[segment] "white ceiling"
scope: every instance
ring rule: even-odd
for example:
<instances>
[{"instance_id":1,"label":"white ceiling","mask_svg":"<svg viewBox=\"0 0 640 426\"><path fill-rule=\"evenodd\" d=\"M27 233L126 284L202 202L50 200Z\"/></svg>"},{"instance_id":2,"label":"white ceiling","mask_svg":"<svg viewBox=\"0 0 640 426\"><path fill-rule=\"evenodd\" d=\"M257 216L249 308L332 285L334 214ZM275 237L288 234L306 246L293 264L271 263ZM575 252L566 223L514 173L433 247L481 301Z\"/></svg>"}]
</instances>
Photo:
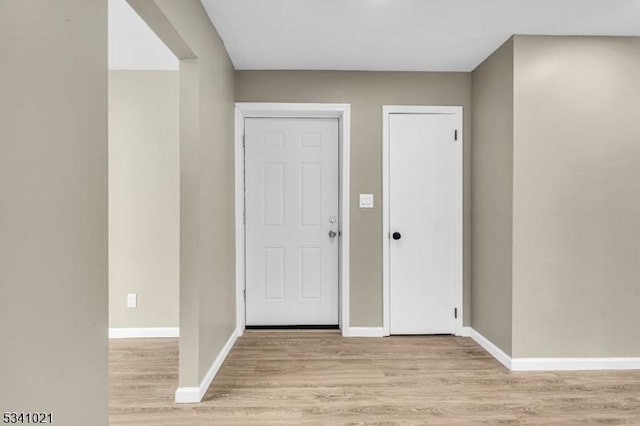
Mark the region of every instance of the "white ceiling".
<instances>
[{"instance_id":1,"label":"white ceiling","mask_svg":"<svg viewBox=\"0 0 640 426\"><path fill-rule=\"evenodd\" d=\"M108 22L109 40L108 56L109 64L109 69L118 70L178 70L179 62L173 54L137 14L125 0L109 0Z\"/></svg>"},{"instance_id":2,"label":"white ceiling","mask_svg":"<svg viewBox=\"0 0 640 426\"><path fill-rule=\"evenodd\" d=\"M471 71L513 34L586 35L640 35L640 0L201 0L222 38L237 69L395 70L400 71Z\"/></svg>"}]
</instances>

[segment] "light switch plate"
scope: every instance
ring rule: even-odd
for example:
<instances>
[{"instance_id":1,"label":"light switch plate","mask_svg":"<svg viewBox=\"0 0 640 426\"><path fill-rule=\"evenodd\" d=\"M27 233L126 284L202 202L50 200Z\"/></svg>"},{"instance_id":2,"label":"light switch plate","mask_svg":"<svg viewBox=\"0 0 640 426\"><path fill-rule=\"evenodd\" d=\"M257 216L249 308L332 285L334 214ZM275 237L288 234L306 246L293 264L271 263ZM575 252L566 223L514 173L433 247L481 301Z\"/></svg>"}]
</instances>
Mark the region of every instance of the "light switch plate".
<instances>
[{"instance_id":1,"label":"light switch plate","mask_svg":"<svg viewBox=\"0 0 640 426\"><path fill-rule=\"evenodd\" d=\"M127 294L127 307L130 308L136 308L137 306L137 294Z\"/></svg>"},{"instance_id":2,"label":"light switch plate","mask_svg":"<svg viewBox=\"0 0 640 426\"><path fill-rule=\"evenodd\" d=\"M359 194L359 207L362 208L373 208L374 204L374 198L373 194Z\"/></svg>"}]
</instances>

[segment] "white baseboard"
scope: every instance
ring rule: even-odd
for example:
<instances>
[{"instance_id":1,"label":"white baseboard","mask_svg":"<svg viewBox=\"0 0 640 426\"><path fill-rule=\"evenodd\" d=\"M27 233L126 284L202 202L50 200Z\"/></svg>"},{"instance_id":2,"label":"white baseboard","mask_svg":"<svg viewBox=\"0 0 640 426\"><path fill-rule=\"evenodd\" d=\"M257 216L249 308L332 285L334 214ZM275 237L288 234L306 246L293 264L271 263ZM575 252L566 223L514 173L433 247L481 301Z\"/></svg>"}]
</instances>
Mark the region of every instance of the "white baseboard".
<instances>
[{"instance_id":1,"label":"white baseboard","mask_svg":"<svg viewBox=\"0 0 640 426\"><path fill-rule=\"evenodd\" d=\"M589 357L581 358L577 357L569 358L512 358L490 341L475 330L471 328L471 337L496 359L512 371L576 371L599 370L640 370L640 357L611 357L597 358Z\"/></svg>"},{"instance_id":2,"label":"white baseboard","mask_svg":"<svg viewBox=\"0 0 640 426\"><path fill-rule=\"evenodd\" d=\"M175 393L175 403L179 404L192 403L197 403L201 402L202 398L201 394L200 387L178 387Z\"/></svg>"},{"instance_id":3,"label":"white baseboard","mask_svg":"<svg viewBox=\"0 0 640 426\"><path fill-rule=\"evenodd\" d=\"M471 335L471 327L461 327L459 331L457 333L453 333L457 336L460 337L470 337Z\"/></svg>"},{"instance_id":4,"label":"white baseboard","mask_svg":"<svg viewBox=\"0 0 640 426\"><path fill-rule=\"evenodd\" d=\"M345 337L383 337L383 327L344 327L342 330L342 335Z\"/></svg>"},{"instance_id":5,"label":"white baseboard","mask_svg":"<svg viewBox=\"0 0 640 426\"><path fill-rule=\"evenodd\" d=\"M490 354L497 360L510 370L511 368L511 357L489 340L472 328L470 330L470 337L486 350Z\"/></svg>"},{"instance_id":6,"label":"white baseboard","mask_svg":"<svg viewBox=\"0 0 640 426\"><path fill-rule=\"evenodd\" d=\"M235 329L223 347L218 355L214 360L210 368L198 387L179 387L175 393L175 403L200 403L229 353L233 347L239 335L238 329Z\"/></svg>"},{"instance_id":7,"label":"white baseboard","mask_svg":"<svg viewBox=\"0 0 640 426\"><path fill-rule=\"evenodd\" d=\"M384 337L384 332L382 327L349 327L347 328L343 328L342 333L343 337ZM455 333L456 336L465 337L469 337L471 333L471 327L462 327L458 333Z\"/></svg>"},{"instance_id":8,"label":"white baseboard","mask_svg":"<svg viewBox=\"0 0 640 426\"><path fill-rule=\"evenodd\" d=\"M511 371L576 371L599 370L640 370L640 357L611 357L609 358L513 358L511 361Z\"/></svg>"},{"instance_id":9,"label":"white baseboard","mask_svg":"<svg viewBox=\"0 0 640 426\"><path fill-rule=\"evenodd\" d=\"M179 327L147 327L143 328L109 328L109 339L135 338L175 338L179 337Z\"/></svg>"}]
</instances>

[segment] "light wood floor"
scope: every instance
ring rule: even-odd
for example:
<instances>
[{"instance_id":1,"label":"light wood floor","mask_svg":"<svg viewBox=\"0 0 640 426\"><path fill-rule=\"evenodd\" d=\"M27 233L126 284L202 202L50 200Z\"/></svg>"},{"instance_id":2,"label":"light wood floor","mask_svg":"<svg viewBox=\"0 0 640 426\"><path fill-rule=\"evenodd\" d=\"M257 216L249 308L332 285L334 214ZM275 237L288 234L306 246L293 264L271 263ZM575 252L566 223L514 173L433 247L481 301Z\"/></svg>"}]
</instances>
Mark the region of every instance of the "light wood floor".
<instances>
[{"instance_id":1,"label":"light wood floor","mask_svg":"<svg viewBox=\"0 0 640 426\"><path fill-rule=\"evenodd\" d=\"M418 425L594 425L640 424L640 371L510 373L469 338L445 337L396 337L380 339L346 339L333 332L248 332L236 343L201 405L177 405L172 402L177 383L177 339L112 340L110 346L110 425L116 425Z\"/></svg>"}]
</instances>

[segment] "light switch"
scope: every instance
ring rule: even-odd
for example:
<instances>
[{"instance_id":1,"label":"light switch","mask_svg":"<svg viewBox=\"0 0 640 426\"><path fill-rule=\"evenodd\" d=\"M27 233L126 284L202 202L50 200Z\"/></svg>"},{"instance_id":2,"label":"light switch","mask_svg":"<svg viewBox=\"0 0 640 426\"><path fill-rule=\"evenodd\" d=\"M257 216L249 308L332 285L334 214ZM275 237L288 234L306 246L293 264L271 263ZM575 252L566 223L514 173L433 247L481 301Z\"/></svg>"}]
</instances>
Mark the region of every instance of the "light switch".
<instances>
[{"instance_id":1,"label":"light switch","mask_svg":"<svg viewBox=\"0 0 640 426\"><path fill-rule=\"evenodd\" d=\"M373 208L373 204L374 198L373 194L359 194L359 207L362 208Z\"/></svg>"},{"instance_id":2,"label":"light switch","mask_svg":"<svg viewBox=\"0 0 640 426\"><path fill-rule=\"evenodd\" d=\"M130 308L136 308L137 306L137 294L127 294L127 307Z\"/></svg>"}]
</instances>

